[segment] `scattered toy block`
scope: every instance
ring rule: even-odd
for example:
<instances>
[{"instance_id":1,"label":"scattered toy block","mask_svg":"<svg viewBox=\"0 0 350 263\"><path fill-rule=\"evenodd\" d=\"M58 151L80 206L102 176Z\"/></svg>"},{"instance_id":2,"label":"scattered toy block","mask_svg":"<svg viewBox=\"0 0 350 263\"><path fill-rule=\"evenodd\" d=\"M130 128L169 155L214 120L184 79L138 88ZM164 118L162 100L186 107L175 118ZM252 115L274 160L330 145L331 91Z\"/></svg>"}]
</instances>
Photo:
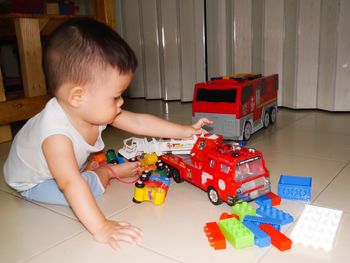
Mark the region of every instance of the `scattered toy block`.
<instances>
[{"instance_id":1,"label":"scattered toy block","mask_svg":"<svg viewBox=\"0 0 350 263\"><path fill-rule=\"evenodd\" d=\"M239 220L239 216L235 214L229 214L225 212L221 214L219 219L222 220L230 218L235 218Z\"/></svg>"},{"instance_id":2,"label":"scattered toy block","mask_svg":"<svg viewBox=\"0 0 350 263\"><path fill-rule=\"evenodd\" d=\"M281 197L277 195L272 192L269 193L265 195L271 199L271 204L272 206L276 206L280 205L281 201Z\"/></svg>"},{"instance_id":3,"label":"scattered toy block","mask_svg":"<svg viewBox=\"0 0 350 263\"><path fill-rule=\"evenodd\" d=\"M265 224L269 224L273 226L278 230L280 230L280 221L279 221L276 219L265 217L255 216L251 216L247 215L244 220L243 222L246 221L253 223L256 225Z\"/></svg>"},{"instance_id":4,"label":"scattered toy block","mask_svg":"<svg viewBox=\"0 0 350 263\"><path fill-rule=\"evenodd\" d=\"M271 242L271 240L270 236L253 223L248 221L244 221L243 223L254 235L254 242L256 246L263 247L270 246Z\"/></svg>"},{"instance_id":5,"label":"scattered toy block","mask_svg":"<svg viewBox=\"0 0 350 263\"><path fill-rule=\"evenodd\" d=\"M232 213L238 215L241 222L243 221L245 216L248 215L255 216L256 214L256 209L252 206L246 202L242 202L237 204L232 207Z\"/></svg>"},{"instance_id":6,"label":"scattered toy block","mask_svg":"<svg viewBox=\"0 0 350 263\"><path fill-rule=\"evenodd\" d=\"M257 214L262 216L278 220L280 225L284 225L293 222L294 219L290 214L286 213L283 211L271 206L260 206L260 207L256 209Z\"/></svg>"},{"instance_id":7,"label":"scattered toy block","mask_svg":"<svg viewBox=\"0 0 350 263\"><path fill-rule=\"evenodd\" d=\"M311 199L311 193L312 179L311 177L293 176L285 175L281 175L279 180L278 187L278 194L281 198L285 199L296 200L310 201Z\"/></svg>"},{"instance_id":8,"label":"scattered toy block","mask_svg":"<svg viewBox=\"0 0 350 263\"><path fill-rule=\"evenodd\" d=\"M335 237L342 214L341 210L330 209L326 208L309 205L306 205L304 210L301 216L298 220L295 227L292 232L290 236L294 243L299 243L316 248L321 248L327 251L331 250L333 246L333 241Z\"/></svg>"},{"instance_id":9,"label":"scattered toy block","mask_svg":"<svg viewBox=\"0 0 350 263\"><path fill-rule=\"evenodd\" d=\"M222 233L217 223L215 222L209 222L208 224L207 222L204 228L204 231L210 244L215 250L224 249L226 248L226 242L225 238Z\"/></svg>"},{"instance_id":10,"label":"scattered toy block","mask_svg":"<svg viewBox=\"0 0 350 263\"><path fill-rule=\"evenodd\" d=\"M292 240L290 239L282 233L278 231L278 230L269 224L260 224L259 227L261 229L268 234L271 238L271 243L277 248L281 251L285 251L286 250L291 249L292 244Z\"/></svg>"},{"instance_id":11,"label":"scattered toy block","mask_svg":"<svg viewBox=\"0 0 350 263\"><path fill-rule=\"evenodd\" d=\"M239 249L239 248L243 248L251 246L255 245L254 244L254 236L252 232L247 228L238 220L235 218L228 218L230 219L220 220L218 223L220 229L226 239L230 242L232 246Z\"/></svg>"},{"instance_id":12,"label":"scattered toy block","mask_svg":"<svg viewBox=\"0 0 350 263\"><path fill-rule=\"evenodd\" d=\"M254 200L254 202L260 206L267 205L272 205L272 199L266 195L265 195L263 196L262 196Z\"/></svg>"}]
</instances>

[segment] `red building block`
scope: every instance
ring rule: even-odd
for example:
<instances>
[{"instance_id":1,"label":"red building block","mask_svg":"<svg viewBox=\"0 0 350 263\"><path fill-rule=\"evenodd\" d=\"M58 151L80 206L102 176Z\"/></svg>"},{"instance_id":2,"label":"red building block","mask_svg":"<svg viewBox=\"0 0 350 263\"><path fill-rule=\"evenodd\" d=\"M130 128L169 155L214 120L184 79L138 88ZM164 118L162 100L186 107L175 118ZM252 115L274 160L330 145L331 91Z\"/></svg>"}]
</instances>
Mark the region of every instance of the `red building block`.
<instances>
[{"instance_id":1,"label":"red building block","mask_svg":"<svg viewBox=\"0 0 350 263\"><path fill-rule=\"evenodd\" d=\"M265 195L270 198L272 201L272 206L275 206L280 205L281 201L281 197L280 197L272 192L269 193Z\"/></svg>"},{"instance_id":2,"label":"red building block","mask_svg":"<svg viewBox=\"0 0 350 263\"><path fill-rule=\"evenodd\" d=\"M282 233L280 232L275 228L269 224L260 224L259 227L271 237L271 243L277 248L281 251L285 251L286 250L291 249L292 244L292 240L290 239Z\"/></svg>"},{"instance_id":3,"label":"red building block","mask_svg":"<svg viewBox=\"0 0 350 263\"><path fill-rule=\"evenodd\" d=\"M220 249L225 249L226 247L226 242L225 238L221 232L221 231L217 223L215 222L209 222L208 224L207 222L204 228L204 231L207 237L210 244L213 248L217 250Z\"/></svg>"},{"instance_id":4,"label":"red building block","mask_svg":"<svg viewBox=\"0 0 350 263\"><path fill-rule=\"evenodd\" d=\"M234 217L235 218L238 220L239 220L239 216L235 214L229 214L225 212L221 214L219 220L222 220Z\"/></svg>"}]
</instances>

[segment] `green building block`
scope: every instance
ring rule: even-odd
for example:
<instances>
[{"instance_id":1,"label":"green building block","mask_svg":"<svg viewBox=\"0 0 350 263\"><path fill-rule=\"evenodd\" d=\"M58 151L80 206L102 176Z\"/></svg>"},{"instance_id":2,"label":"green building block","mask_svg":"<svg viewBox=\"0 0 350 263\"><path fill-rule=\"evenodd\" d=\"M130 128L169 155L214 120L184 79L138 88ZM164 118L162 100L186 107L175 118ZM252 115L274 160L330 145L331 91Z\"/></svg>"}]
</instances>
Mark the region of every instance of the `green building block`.
<instances>
[{"instance_id":1,"label":"green building block","mask_svg":"<svg viewBox=\"0 0 350 263\"><path fill-rule=\"evenodd\" d=\"M243 222L244 218L246 215L250 215L255 216L256 214L256 209L252 206L247 203L247 202L243 202L232 206L232 213L238 215L241 222Z\"/></svg>"},{"instance_id":2,"label":"green building block","mask_svg":"<svg viewBox=\"0 0 350 263\"><path fill-rule=\"evenodd\" d=\"M254 245L254 236L252 232L243 225L240 221L235 218L227 218L229 219L220 220L218 223L219 227L225 238L225 239L229 241L233 247L238 248L242 248L249 247Z\"/></svg>"}]
</instances>

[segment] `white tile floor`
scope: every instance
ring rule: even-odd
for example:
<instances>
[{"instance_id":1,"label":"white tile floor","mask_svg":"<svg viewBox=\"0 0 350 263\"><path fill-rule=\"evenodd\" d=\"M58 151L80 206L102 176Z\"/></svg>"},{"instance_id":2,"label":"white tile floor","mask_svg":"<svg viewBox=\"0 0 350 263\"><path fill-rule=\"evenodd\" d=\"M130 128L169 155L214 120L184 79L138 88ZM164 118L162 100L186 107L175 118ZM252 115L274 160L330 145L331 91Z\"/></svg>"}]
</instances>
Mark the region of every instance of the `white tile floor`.
<instances>
[{"instance_id":1,"label":"white tile floor","mask_svg":"<svg viewBox=\"0 0 350 263\"><path fill-rule=\"evenodd\" d=\"M295 244L290 251L282 252L273 247L263 248L254 247L238 250L228 245L228 249L216 251L211 248L203 232L205 222L216 221L222 212L231 212L228 205L214 206L208 201L206 193L187 183L177 184L172 182L165 203L159 207L147 202L137 205L132 202L133 186L127 185L114 181L104 196L98 199L98 203L107 216L116 220L126 220L143 229L144 237L140 245L134 246L125 244L118 253L107 246L95 242L77 220L69 208L64 207L32 203L22 199L5 184L1 169L0 184L0 262L116 262L266 262L270 263L305 262L348 262L348 251L350 243L350 190L350 113L330 113L319 111L294 111L280 108L276 125L253 135L249 145L263 151L271 174L272 190L277 193L277 185L280 174L308 176L313 177L312 196L312 204L344 211L332 250L328 252ZM187 103L135 100L126 102L125 108L140 112L149 112L180 123L191 123L191 104ZM121 141L130 135L116 130L109 129L103 134L107 147L117 149L121 146ZM284 200L279 208L298 218L302 212L304 203ZM2 143L0 147L0 167L2 167L10 147L10 143ZM288 236L296 223L282 228Z\"/></svg>"}]
</instances>

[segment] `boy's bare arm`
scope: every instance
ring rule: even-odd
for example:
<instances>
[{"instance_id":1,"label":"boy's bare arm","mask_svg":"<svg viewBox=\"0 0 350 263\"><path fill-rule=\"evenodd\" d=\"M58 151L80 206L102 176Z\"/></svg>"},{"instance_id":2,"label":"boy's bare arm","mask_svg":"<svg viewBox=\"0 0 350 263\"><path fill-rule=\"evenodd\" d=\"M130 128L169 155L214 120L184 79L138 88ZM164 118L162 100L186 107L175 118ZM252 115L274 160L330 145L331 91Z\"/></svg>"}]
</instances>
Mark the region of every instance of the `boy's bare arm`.
<instances>
[{"instance_id":1,"label":"boy's bare arm","mask_svg":"<svg viewBox=\"0 0 350 263\"><path fill-rule=\"evenodd\" d=\"M204 125L211 124L212 122L206 119L202 119L193 125L182 125L165 120L150 114L135 113L123 110L115 119L112 124L112 126L137 135L170 138L182 138L180 139L188 138L195 134L198 135L201 133L200 128Z\"/></svg>"},{"instance_id":2,"label":"boy's bare arm","mask_svg":"<svg viewBox=\"0 0 350 263\"><path fill-rule=\"evenodd\" d=\"M119 248L118 242L123 241L131 243L135 243L135 241L138 237L139 233L129 225L123 229L123 235L117 234L123 226L114 221L107 220L99 208L91 191L87 183L81 175L75 158L72 144L69 138L63 135L54 135L49 137L43 142L42 149L50 170L58 186L62 191L71 207L76 215L89 232L93 235L96 240L100 242L107 243L114 248Z\"/></svg>"}]
</instances>

